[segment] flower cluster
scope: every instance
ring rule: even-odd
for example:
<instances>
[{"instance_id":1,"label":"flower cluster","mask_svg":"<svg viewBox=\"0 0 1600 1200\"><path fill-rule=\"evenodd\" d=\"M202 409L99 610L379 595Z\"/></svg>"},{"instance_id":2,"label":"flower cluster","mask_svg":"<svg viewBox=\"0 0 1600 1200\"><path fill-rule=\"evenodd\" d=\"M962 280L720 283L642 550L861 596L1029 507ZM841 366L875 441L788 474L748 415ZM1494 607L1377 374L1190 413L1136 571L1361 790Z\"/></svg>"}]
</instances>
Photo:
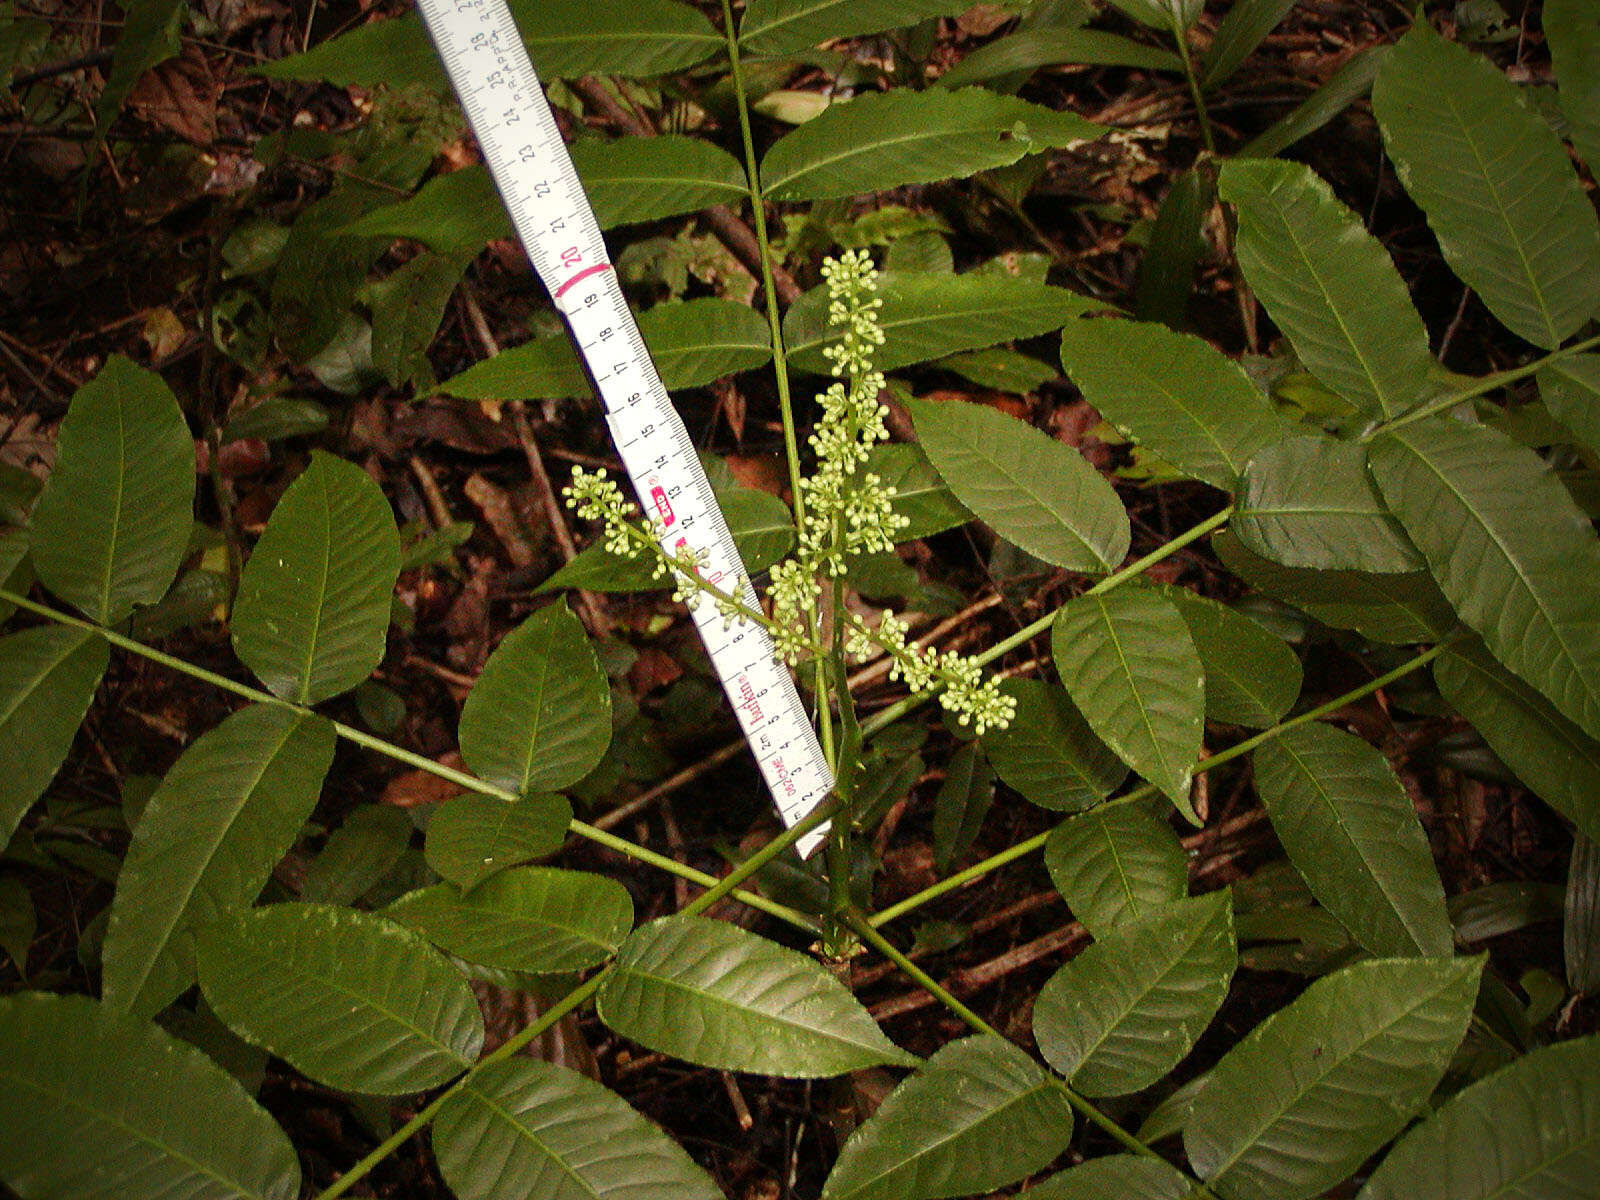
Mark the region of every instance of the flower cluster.
<instances>
[{"instance_id":1,"label":"flower cluster","mask_svg":"<svg viewBox=\"0 0 1600 1200\"><path fill-rule=\"evenodd\" d=\"M819 612L824 583L845 578L851 558L890 550L909 520L894 510L896 490L867 468L873 447L887 439L887 408L878 400L886 381L872 363L885 337L879 318L878 276L867 253L859 250L825 262L822 271L830 295L829 321L839 332L839 341L826 349L836 381L818 398L821 412L810 439L816 465L810 477L800 481L797 507L802 513L794 555L771 568L768 595L773 613L767 623L781 657L793 666L818 650ZM1009 724L1016 705L971 657L916 645L909 640L907 623L886 611L874 627L852 612L834 613L848 656L861 659L880 649L891 658L890 675L918 694L938 689L941 705L979 733ZM685 547L670 553L636 521L637 511L603 469L592 473L576 467L563 494L579 516L603 524L606 549L629 558L655 547L657 577L672 574L676 583L675 599L694 601L713 591L699 576L704 565ZM717 604L729 620L744 615L737 604L717 592Z\"/></svg>"}]
</instances>

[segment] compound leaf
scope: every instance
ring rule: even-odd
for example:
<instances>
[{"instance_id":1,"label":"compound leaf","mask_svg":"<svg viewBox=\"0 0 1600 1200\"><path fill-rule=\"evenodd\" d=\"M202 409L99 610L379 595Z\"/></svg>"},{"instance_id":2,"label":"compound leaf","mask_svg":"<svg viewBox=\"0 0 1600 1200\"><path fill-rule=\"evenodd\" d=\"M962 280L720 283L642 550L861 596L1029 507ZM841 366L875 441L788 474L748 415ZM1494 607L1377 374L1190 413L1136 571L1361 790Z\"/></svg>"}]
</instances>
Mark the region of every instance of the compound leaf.
<instances>
[{"instance_id":1,"label":"compound leaf","mask_svg":"<svg viewBox=\"0 0 1600 1200\"><path fill-rule=\"evenodd\" d=\"M162 599L188 550L193 508L195 465L193 440L175 396L159 376L113 354L96 377L75 393L57 435L57 461L32 514L29 552L39 581L101 624L119 624L137 606Z\"/></svg>"},{"instance_id":2,"label":"compound leaf","mask_svg":"<svg viewBox=\"0 0 1600 1200\"><path fill-rule=\"evenodd\" d=\"M1223 165L1218 191L1238 212L1237 256L1249 282L1308 370L1333 390L1372 416L1389 417L1426 397L1432 364L1427 331L1390 256L1324 182L1305 165L1280 161L1240 159Z\"/></svg>"},{"instance_id":3,"label":"compound leaf","mask_svg":"<svg viewBox=\"0 0 1600 1200\"><path fill-rule=\"evenodd\" d=\"M205 929L198 942L198 974L205 997L218 1016L243 1038L284 1059L308 1077L335 1088L374 1095L409 1093L437 1086L472 1064L482 1044L484 1023L466 980L418 935L384 918L342 907L312 904L280 904L238 913Z\"/></svg>"},{"instance_id":4,"label":"compound leaf","mask_svg":"<svg viewBox=\"0 0 1600 1200\"><path fill-rule=\"evenodd\" d=\"M1062 688L1039 680L1005 680L1002 690L1016 702L1016 715L1005 729L989 729L979 739L998 777L1024 797L1046 809L1071 812L1089 808L1106 798L1126 777L1126 767L1096 735Z\"/></svg>"},{"instance_id":5,"label":"compound leaf","mask_svg":"<svg viewBox=\"0 0 1600 1200\"><path fill-rule=\"evenodd\" d=\"M0 772L0 848L9 841L27 811L49 783L64 760L108 664L108 644L87 630L48 626L29 629L0 640L0 743L7 747L6 769Z\"/></svg>"},{"instance_id":6,"label":"compound leaf","mask_svg":"<svg viewBox=\"0 0 1600 1200\"><path fill-rule=\"evenodd\" d=\"M1327 725L1314 723L1290 729L1255 751L1256 784L1276 834L1317 900L1346 926L1360 946L1377 956L1450 956L1454 943L1442 888L1425 835L1408 795L1382 755L1361 739Z\"/></svg>"},{"instance_id":7,"label":"compound leaf","mask_svg":"<svg viewBox=\"0 0 1600 1200\"><path fill-rule=\"evenodd\" d=\"M764 193L770 200L814 200L853 196L902 186L967 176L1015 162L1029 154L1095 139L1105 131L1078 116L977 88L915 92L903 89L862 95L847 102L837 102L775 143L762 160L760 174Z\"/></svg>"},{"instance_id":8,"label":"compound leaf","mask_svg":"<svg viewBox=\"0 0 1600 1200\"><path fill-rule=\"evenodd\" d=\"M433 1146L446 1181L460 1200L499 1200L511 1196L538 1197L542 1200L722 1200L723 1193L674 1141L602 1085L552 1063L517 1058L495 1063L472 1075L441 1107L432 1129Z\"/></svg>"},{"instance_id":9,"label":"compound leaf","mask_svg":"<svg viewBox=\"0 0 1600 1200\"><path fill-rule=\"evenodd\" d=\"M1044 860L1053 882L1078 921L1098 938L1127 923L1150 915L1168 903L1183 898L1187 888L1187 854L1171 827L1143 805L1128 803L1091 810L1060 823L1045 844Z\"/></svg>"},{"instance_id":10,"label":"compound leaf","mask_svg":"<svg viewBox=\"0 0 1600 1200\"><path fill-rule=\"evenodd\" d=\"M1590 1036L1539 1049L1456 1094L1427 1120L1404 1136L1370 1177L1357 1200L1522 1200L1579 1200L1592 1193L1595 1178L1600 1177L1600 1038Z\"/></svg>"},{"instance_id":11,"label":"compound leaf","mask_svg":"<svg viewBox=\"0 0 1600 1200\"><path fill-rule=\"evenodd\" d=\"M1203 670L1186 622L1173 603L1154 589L1126 587L1102 594L1080 596L1060 608L1052 630L1053 655L1065 689L1097 735L1127 764L1157 787L1196 825L1200 824L1188 799L1194 762L1199 758L1203 731L1205 687Z\"/></svg>"},{"instance_id":12,"label":"compound leaf","mask_svg":"<svg viewBox=\"0 0 1600 1200\"><path fill-rule=\"evenodd\" d=\"M1230 895L1225 889L1196 899L1170 901L1096 936L1096 942L1057 971L1038 993L1033 1015L1034 1036L1045 1059L1079 1091L1090 1096L1123 1095L1138 1091L1160 1079L1188 1053L1225 998L1237 961Z\"/></svg>"},{"instance_id":13,"label":"compound leaf","mask_svg":"<svg viewBox=\"0 0 1600 1200\"><path fill-rule=\"evenodd\" d=\"M471 793L447 801L434 812L428 824L424 852L427 863L442 877L467 891L500 871L525 861L552 854L562 846L573 814L570 802L561 795L534 793L512 802L489 796Z\"/></svg>"},{"instance_id":14,"label":"compound leaf","mask_svg":"<svg viewBox=\"0 0 1600 1200\"><path fill-rule=\"evenodd\" d=\"M168 772L149 799L135 829L111 907L103 951L103 991L108 1007L148 1018L166 1006L194 981L194 937L202 927L252 903L311 813L333 754L336 734L323 719L273 705L256 705L236 712L192 744Z\"/></svg>"},{"instance_id":15,"label":"compound leaf","mask_svg":"<svg viewBox=\"0 0 1600 1200\"><path fill-rule=\"evenodd\" d=\"M383 915L418 932L445 951L472 963L505 970L539 973L573 972L598 964L613 954L634 921L631 897L623 885L597 874L540 867L521 867L500 872L467 892L448 882L410 892L385 908Z\"/></svg>"},{"instance_id":16,"label":"compound leaf","mask_svg":"<svg viewBox=\"0 0 1600 1200\"><path fill-rule=\"evenodd\" d=\"M879 1064L912 1065L917 1061L892 1045L858 1001L815 960L728 924L706 918L677 916L658 919L638 928L624 943L596 999L600 1017L612 1030L654 1050L704 1066L797 1078L820 1078Z\"/></svg>"},{"instance_id":17,"label":"compound leaf","mask_svg":"<svg viewBox=\"0 0 1600 1200\"><path fill-rule=\"evenodd\" d=\"M1092 302L1070 291L1025 278L991 273L969 273L961 275L886 272L879 280L878 297L883 303L877 314L887 339L873 357L878 369L887 371L960 352L1051 332L1092 307ZM792 368L824 375L831 371L830 361L821 351L838 338L838 332L829 322L827 289L819 286L800 297L785 314L783 332Z\"/></svg>"},{"instance_id":18,"label":"compound leaf","mask_svg":"<svg viewBox=\"0 0 1600 1200\"><path fill-rule=\"evenodd\" d=\"M1160 324L1113 320L1070 321L1062 330L1061 360L1065 371L1096 410L1126 435L1148 447L1182 473L1231 491L1252 455L1283 435L1284 425L1263 393L1237 365L1196 336L1174 332Z\"/></svg>"},{"instance_id":19,"label":"compound leaf","mask_svg":"<svg viewBox=\"0 0 1600 1200\"><path fill-rule=\"evenodd\" d=\"M295 1152L282 1131L233 1078L200 1051L149 1022L113 1011L85 996L25 993L0 999L0 1177L25 1197L69 1197L78 1200L293 1200L300 1195L300 1171Z\"/></svg>"},{"instance_id":20,"label":"compound leaf","mask_svg":"<svg viewBox=\"0 0 1600 1200\"><path fill-rule=\"evenodd\" d=\"M1406 188L1426 214L1450 267L1514 333L1543 348L1555 349L1600 309L1600 225L1557 134L1521 99L1514 84L1486 60L1440 37L1424 22L1417 22L1392 50L1373 87L1372 102L1389 153Z\"/></svg>"},{"instance_id":21,"label":"compound leaf","mask_svg":"<svg viewBox=\"0 0 1600 1200\"><path fill-rule=\"evenodd\" d=\"M1590 736L1600 737L1600 607L1594 603L1593 581L1600 577L1600 545L1589 522L1541 458L1495 430L1442 418L1414 423L1377 438L1370 447L1370 465L1389 506L1423 554L1439 586L1465 624L1480 633L1494 656L1542 693Z\"/></svg>"},{"instance_id":22,"label":"compound leaf","mask_svg":"<svg viewBox=\"0 0 1600 1200\"><path fill-rule=\"evenodd\" d=\"M458 738L467 767L485 781L518 794L564 787L578 781L599 763L611 739L610 693L606 678L583 627L563 601L542 608L505 637L490 656L463 707Z\"/></svg>"},{"instance_id":23,"label":"compound leaf","mask_svg":"<svg viewBox=\"0 0 1600 1200\"><path fill-rule=\"evenodd\" d=\"M1184 1131L1185 1150L1197 1174L1230 1200L1306 1200L1347 1177L1375 1150L1401 1130L1437 1085L1465 1032L1476 994L1482 959L1391 959L1357 963L1317 980L1296 1001L1257 1026L1214 1067Z\"/></svg>"},{"instance_id":24,"label":"compound leaf","mask_svg":"<svg viewBox=\"0 0 1600 1200\"><path fill-rule=\"evenodd\" d=\"M277 695L308 706L347 691L366 679L382 658L400 560L399 537L389 505L378 485L360 467L316 450L310 465L282 496L243 571L233 615L233 646L239 657Z\"/></svg>"},{"instance_id":25,"label":"compound leaf","mask_svg":"<svg viewBox=\"0 0 1600 1200\"><path fill-rule=\"evenodd\" d=\"M1127 552L1131 534L1127 515L1112 486L1072 448L1025 423L987 406L959 401L913 400L909 405L920 444L957 499L1002 536L1034 556L1070 570L1104 573L1119 565Z\"/></svg>"},{"instance_id":26,"label":"compound leaf","mask_svg":"<svg viewBox=\"0 0 1600 1200\"><path fill-rule=\"evenodd\" d=\"M1252 552L1289 567L1379 573L1402 573L1422 570L1426 564L1388 508L1368 472L1366 452L1361 445L1312 434L1288 438L1260 451L1249 463L1231 529Z\"/></svg>"},{"instance_id":27,"label":"compound leaf","mask_svg":"<svg viewBox=\"0 0 1600 1200\"><path fill-rule=\"evenodd\" d=\"M1073 1129L1072 1111L1058 1085L1020 1049L996 1036L979 1036L948 1043L896 1088L846 1142L823 1189L822 1200L927 1200L985 1192L1007 1185L1045 1166L1065 1149Z\"/></svg>"}]
</instances>

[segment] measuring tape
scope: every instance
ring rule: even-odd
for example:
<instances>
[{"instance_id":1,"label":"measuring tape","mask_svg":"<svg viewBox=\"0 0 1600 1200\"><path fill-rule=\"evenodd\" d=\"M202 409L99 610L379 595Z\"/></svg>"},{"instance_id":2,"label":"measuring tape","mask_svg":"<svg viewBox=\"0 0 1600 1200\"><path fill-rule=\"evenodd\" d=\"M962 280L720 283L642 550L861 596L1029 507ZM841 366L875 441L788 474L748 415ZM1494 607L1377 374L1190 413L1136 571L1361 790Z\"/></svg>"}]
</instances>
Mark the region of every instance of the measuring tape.
<instances>
[{"instance_id":1,"label":"measuring tape","mask_svg":"<svg viewBox=\"0 0 1600 1200\"><path fill-rule=\"evenodd\" d=\"M609 260L600 229L505 0L419 0L418 7L531 263L565 317L599 394L613 439L645 510L663 529L662 547L671 554L686 546L697 553L706 579L754 609L759 602L689 436L649 355ZM791 826L809 813L833 787L833 777L791 675L779 661L768 630L744 618L728 623L713 601L697 591L687 604L784 822ZM801 855L808 855L826 838L826 825L797 841Z\"/></svg>"}]
</instances>

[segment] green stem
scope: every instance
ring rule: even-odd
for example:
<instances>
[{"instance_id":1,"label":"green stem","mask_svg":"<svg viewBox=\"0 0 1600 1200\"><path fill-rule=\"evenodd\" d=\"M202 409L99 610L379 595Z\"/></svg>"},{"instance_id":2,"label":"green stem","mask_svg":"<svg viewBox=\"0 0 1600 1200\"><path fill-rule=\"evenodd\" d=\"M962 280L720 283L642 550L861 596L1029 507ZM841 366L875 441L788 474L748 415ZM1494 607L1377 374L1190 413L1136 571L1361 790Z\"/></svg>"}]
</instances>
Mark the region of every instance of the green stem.
<instances>
[{"instance_id":1,"label":"green stem","mask_svg":"<svg viewBox=\"0 0 1600 1200\"><path fill-rule=\"evenodd\" d=\"M865 915L856 910L848 910L844 919L865 941L891 961L905 974L976 1032L984 1035L1001 1037L997 1030L951 993L885 937ZM1063 1082L1056 1081L1071 1106L1092 1123L1099 1127L1131 1152L1146 1157L1161 1158L1154 1150L1105 1114L1096 1106Z\"/></svg>"},{"instance_id":2,"label":"green stem","mask_svg":"<svg viewBox=\"0 0 1600 1200\"><path fill-rule=\"evenodd\" d=\"M1333 699L1229 747L1194 764L1193 773L1198 775L1231 761L1292 729L1327 716L1415 671L1430 662L1447 649L1450 643L1445 642L1420 653L1399 666ZM1043 848L1050 835L1047 831L1010 847L873 914L869 919L875 927L884 925L943 895L972 883L996 869ZM1149 784L1144 784L1102 806L1134 802L1155 795L1158 789Z\"/></svg>"},{"instance_id":3,"label":"green stem","mask_svg":"<svg viewBox=\"0 0 1600 1200\"><path fill-rule=\"evenodd\" d=\"M1182 534L1105 578L1086 591L1087 595L1103 594L1126 582L1225 524L1234 513L1234 506L1230 505ZM979 665L986 665L1048 631L1056 619L1058 608L973 657ZM929 692L905 698L874 714L862 723L863 736L875 733L924 703L933 693Z\"/></svg>"},{"instance_id":4,"label":"green stem","mask_svg":"<svg viewBox=\"0 0 1600 1200\"><path fill-rule=\"evenodd\" d=\"M1448 410L1462 403L1534 375L1550 364L1582 353L1600 346L1600 336L1595 336L1555 351L1523 366L1484 377L1468 387L1423 403L1409 411L1376 424L1362 433L1359 440L1366 442L1379 435Z\"/></svg>"},{"instance_id":5,"label":"green stem","mask_svg":"<svg viewBox=\"0 0 1600 1200\"><path fill-rule=\"evenodd\" d=\"M771 251L758 165L744 82L742 64L731 0L721 0L731 77L736 99L748 187L752 208L752 223L758 247L763 289L772 345L773 364L797 529L804 526L805 507L802 491L798 439L794 416L776 286L771 267Z\"/></svg>"},{"instance_id":6,"label":"green stem","mask_svg":"<svg viewBox=\"0 0 1600 1200\"><path fill-rule=\"evenodd\" d=\"M1216 151L1214 135L1201 86L1194 65L1186 31L1174 23L1172 30L1175 38L1196 112L1203 144L1207 152L1214 155Z\"/></svg>"},{"instance_id":7,"label":"green stem","mask_svg":"<svg viewBox=\"0 0 1600 1200\"><path fill-rule=\"evenodd\" d=\"M114 631L0 588L0 599L55 622L94 634L112 645L205 682L250 701L315 715L314 711L152 648ZM329 721L338 735L346 740L472 791L512 802L522 799L516 792L495 785L337 721ZM576 819L569 823L570 832L644 863L709 888L720 885L718 878ZM745 904L803 930L814 933L818 925L813 918L797 910L753 893L738 891L734 897Z\"/></svg>"}]
</instances>

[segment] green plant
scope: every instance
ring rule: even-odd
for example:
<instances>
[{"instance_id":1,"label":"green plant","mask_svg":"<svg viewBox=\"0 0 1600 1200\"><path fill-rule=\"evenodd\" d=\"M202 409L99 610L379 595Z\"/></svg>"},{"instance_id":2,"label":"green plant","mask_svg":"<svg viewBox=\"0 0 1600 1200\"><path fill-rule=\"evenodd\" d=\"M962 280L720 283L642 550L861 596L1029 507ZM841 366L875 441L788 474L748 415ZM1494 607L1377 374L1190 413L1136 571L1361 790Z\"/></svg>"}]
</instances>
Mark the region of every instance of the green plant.
<instances>
[{"instance_id":1,"label":"green plant","mask_svg":"<svg viewBox=\"0 0 1600 1200\"><path fill-rule=\"evenodd\" d=\"M1600 224L1559 135L1495 68L1419 23L1380 59L1372 103L1392 159L1453 269L1536 355L1477 379L1444 371L1390 255L1308 167L1242 154L1198 163L1145 267L1187 288L1194 261L1179 226L1226 202L1239 272L1290 346L1272 390L1204 340L1034 277L949 269L949 247L906 213L886 257L922 264L875 279L865 253L836 259L827 283L782 308L768 204L814 202L784 232L797 266L813 241L873 237L825 201L978 172L1002 196L1019 161L1103 133L1081 118L991 90L899 87L837 105L755 154L749 63L961 6L755 0L720 32L688 5L638 0L621 11L573 2L524 7L524 33L549 77L681 73L719 55L745 158L681 135L578 144L577 159L604 219L617 224L748 202L766 316L718 296L655 306L641 320L669 385L682 390L772 363L795 514L722 487L751 570L773 569L769 622L808 686L841 787L817 812L715 877L576 817L567 796L600 770L614 736L609 678L582 623L560 599L536 608L491 654L460 713L458 770L314 710L360 688L382 659L406 551L382 490L356 465L316 450L241 565L227 625L234 653L262 688L148 645L191 547L194 447L183 406L157 374L115 357L71 401L51 475L23 524L0 537L0 602L42 621L0 640L0 727L13 754L0 783L0 828L16 861L48 862L45 833L94 827L57 810L24 820L68 753L115 648L249 701L191 743L126 823L132 830L98 952L101 1000L37 990L0 999L0 1176L24 1196L297 1196L301 1169L287 1137L239 1082L264 1050L372 1116L374 1148L317 1194L343 1195L427 1127L439 1172L458 1196L717 1196L710 1174L610 1089L518 1052L580 1008L629 1041L699 1066L808 1080L887 1066L911 1071L842 1145L820 1194L830 1200L959 1196L1005 1188L1052 1167L1087 1122L1091 1155L1025 1194L1290 1200L1361 1180L1362 1198L1582 1195L1600 1160L1600 1041L1538 1046L1526 1008L1464 943L1410 797L1380 748L1329 720L1432 667L1417 710L1461 714L1519 778L1576 828L1568 926L1592 920L1600 774L1600 549L1580 487L1598 452ZM425 345L462 270L505 227L480 171L460 170L418 185L448 114L420 29L406 19L365 26L269 72L422 86L355 136L362 167L301 213L263 266L273 336L325 372L366 292L374 362L394 384L432 381ZM1057 970L1033 1000L1034 1060L885 930L900 918L1037 851L1093 943ZM1078 451L1012 415L967 401L906 399L916 443L884 442L881 375L933 360L977 376L1037 377L1040 361L997 345L1058 332L1065 375L1137 451L1147 476L1198 481L1208 517L1137 554L1124 500ZM1071 596L974 656L914 648L892 610L851 607L894 540L931 537L975 518ZM358 807L297 890L269 876L306 827L341 739L464 788L430 814L421 863L395 873L413 830L376 805ZM1195 781L1245 758L1292 871L1192 897L1174 815L1198 827L1211 815ZM932 814L939 880L875 912L856 863L921 771L919 748L954 744ZM882 956L970 1030L920 1058L896 1044L842 981L857 950ZM555 580L598 591L652 586L632 552L651 545L609 479L574 471L569 496L606 534ZM1288 6L1241 2L1198 67L1186 37L1202 6L1117 0L1116 8L1170 32L1198 108ZM438 386L463 399L570 398L587 385L555 333L497 355ZM1234 982L1241 946L1316 979L1173 1087ZM674 913L635 926L631 894L606 874L536 866L571 834L705 889ZM1546 5L1566 120L1578 153L1591 151L1599 28L1576 2ZM1147 575L1208 539L1228 572L1277 604L1265 619ZM1087 49L1160 67L1159 49L1066 20L997 58L1009 71ZM968 864L998 780L1061 823ZM1302 701L1303 661L1276 631L1314 627L1366 680ZM488 1053L472 977L532 991L544 1010ZM843 655L878 649L915 691L858 716ZM821 958L708 914L726 898L821 943ZM790 376L838 369L803 454ZM1046 637L1057 678L982 679L978 671ZM397 236L428 247L378 285L366 272ZM804 867L787 850L825 820L834 828L825 865ZM936 735L901 733L934 692L958 718ZM682 591L708 590L691 561L667 560ZM313 261L328 286L301 288Z\"/></svg>"}]
</instances>

